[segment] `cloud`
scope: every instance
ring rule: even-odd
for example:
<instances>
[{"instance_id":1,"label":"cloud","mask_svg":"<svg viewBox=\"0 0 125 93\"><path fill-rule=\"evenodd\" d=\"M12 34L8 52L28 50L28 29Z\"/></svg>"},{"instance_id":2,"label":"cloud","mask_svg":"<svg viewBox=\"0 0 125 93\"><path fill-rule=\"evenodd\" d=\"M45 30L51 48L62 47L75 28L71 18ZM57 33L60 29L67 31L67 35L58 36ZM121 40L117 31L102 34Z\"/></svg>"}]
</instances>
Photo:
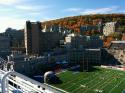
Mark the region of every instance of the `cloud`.
<instances>
[{"instance_id":1,"label":"cloud","mask_svg":"<svg viewBox=\"0 0 125 93\"><path fill-rule=\"evenodd\" d=\"M121 13L125 13L125 10L120 10L117 12Z\"/></svg>"},{"instance_id":2,"label":"cloud","mask_svg":"<svg viewBox=\"0 0 125 93\"><path fill-rule=\"evenodd\" d=\"M31 11L37 10L35 11L42 10L49 8L49 6L43 5L38 6L40 5L26 5L22 4L24 5L16 5L15 8L21 10L25 11L29 10L27 11L31 10L29 11L33 10Z\"/></svg>"},{"instance_id":3,"label":"cloud","mask_svg":"<svg viewBox=\"0 0 125 93\"><path fill-rule=\"evenodd\" d=\"M41 15L41 13L39 12L33 12L31 13L28 14L34 16L37 15Z\"/></svg>"},{"instance_id":4,"label":"cloud","mask_svg":"<svg viewBox=\"0 0 125 93\"><path fill-rule=\"evenodd\" d=\"M49 11L51 6L43 5L17 5L14 7L15 9L16 14L15 12L16 15L19 14L23 17L23 16L26 17L24 16L29 16L29 18L32 17L36 17L37 16L38 17L43 16L49 12L47 11ZM25 15L22 15L23 14Z\"/></svg>"},{"instance_id":5,"label":"cloud","mask_svg":"<svg viewBox=\"0 0 125 93\"><path fill-rule=\"evenodd\" d=\"M119 12L117 10L121 7L117 6L112 6L110 7L99 8L93 9L89 9L75 8L69 8L62 11L67 12L68 12L80 14L96 14L101 13L99 14L104 13L108 13Z\"/></svg>"},{"instance_id":6,"label":"cloud","mask_svg":"<svg viewBox=\"0 0 125 93\"><path fill-rule=\"evenodd\" d=\"M15 7L18 9L25 10L32 10L33 8L34 7L30 6L19 5Z\"/></svg>"},{"instance_id":7,"label":"cloud","mask_svg":"<svg viewBox=\"0 0 125 93\"><path fill-rule=\"evenodd\" d=\"M97 13L101 14L106 13L111 13L116 12L116 10L120 7L116 6L112 6L112 7L101 8L95 9L87 9L83 11L80 12L80 14L99 14Z\"/></svg>"},{"instance_id":8,"label":"cloud","mask_svg":"<svg viewBox=\"0 0 125 93\"><path fill-rule=\"evenodd\" d=\"M8 8L6 8L0 7L0 12L8 12L12 10Z\"/></svg>"},{"instance_id":9,"label":"cloud","mask_svg":"<svg viewBox=\"0 0 125 93\"><path fill-rule=\"evenodd\" d=\"M44 21L49 20L51 19L46 16L49 15L50 8L54 7L53 6L47 5L43 5L33 2L35 1L29 0L0 0L0 32L4 32L6 28L7 29L9 27L16 29L23 29L25 24L26 19L27 20L34 21Z\"/></svg>"},{"instance_id":10,"label":"cloud","mask_svg":"<svg viewBox=\"0 0 125 93\"><path fill-rule=\"evenodd\" d=\"M19 2L19 0L0 0L0 5L10 5L15 4Z\"/></svg>"},{"instance_id":11,"label":"cloud","mask_svg":"<svg viewBox=\"0 0 125 93\"><path fill-rule=\"evenodd\" d=\"M69 9L65 9L64 11L69 12L78 12L83 9L79 8L67 8Z\"/></svg>"}]
</instances>

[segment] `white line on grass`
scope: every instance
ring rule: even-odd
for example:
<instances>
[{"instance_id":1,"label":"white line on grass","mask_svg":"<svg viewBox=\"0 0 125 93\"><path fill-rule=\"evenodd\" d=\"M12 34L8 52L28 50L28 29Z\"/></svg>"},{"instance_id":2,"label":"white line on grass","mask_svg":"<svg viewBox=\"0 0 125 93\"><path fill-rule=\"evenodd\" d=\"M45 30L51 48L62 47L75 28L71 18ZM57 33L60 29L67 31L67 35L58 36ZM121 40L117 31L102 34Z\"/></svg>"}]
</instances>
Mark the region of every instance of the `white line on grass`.
<instances>
[{"instance_id":1,"label":"white line on grass","mask_svg":"<svg viewBox=\"0 0 125 93\"><path fill-rule=\"evenodd\" d=\"M120 84L125 80L125 78L119 82L116 86L112 88L109 92L110 93L117 87L121 85Z\"/></svg>"},{"instance_id":2,"label":"white line on grass","mask_svg":"<svg viewBox=\"0 0 125 93\"><path fill-rule=\"evenodd\" d=\"M60 86L62 87L72 82L73 82L78 79L78 80L82 78L80 77L78 78L76 78L63 84ZM94 76L97 76L95 75L100 73L100 72L96 73L94 73ZM84 79L85 80L91 77L91 76L88 77ZM84 74L86 73L81 73ZM88 73L87 72L87 74L88 74ZM83 80L82 79L82 81L83 81ZM66 87L66 89L67 89L67 88Z\"/></svg>"},{"instance_id":3,"label":"white line on grass","mask_svg":"<svg viewBox=\"0 0 125 93\"><path fill-rule=\"evenodd\" d=\"M103 75L104 73L102 75L102 73L98 76L97 74L95 78L88 82L83 85L85 85L90 83L97 79L98 77ZM77 88L71 92L74 92L80 88L81 87ZM106 71L105 75L107 73ZM98 74L99 74L99 73L98 72Z\"/></svg>"},{"instance_id":4,"label":"white line on grass","mask_svg":"<svg viewBox=\"0 0 125 93\"><path fill-rule=\"evenodd\" d=\"M111 83L111 81L109 82L100 88L102 90L106 87ZM114 78L113 79L114 81Z\"/></svg>"},{"instance_id":5,"label":"white line on grass","mask_svg":"<svg viewBox=\"0 0 125 93\"><path fill-rule=\"evenodd\" d=\"M92 76L90 76L87 78L85 78L80 81L79 81L74 84L78 84L79 86L79 83L85 80L90 79L90 77L92 77ZM100 74L99 73L95 73L93 76L93 77L96 77ZM73 85L69 87L68 88L68 89L72 87ZM81 79L81 78L80 77L80 79Z\"/></svg>"},{"instance_id":6,"label":"white line on grass","mask_svg":"<svg viewBox=\"0 0 125 93\"><path fill-rule=\"evenodd\" d=\"M80 77L79 77L77 78L76 78L65 83L60 86L62 87L78 79L79 81Z\"/></svg>"},{"instance_id":7,"label":"white line on grass","mask_svg":"<svg viewBox=\"0 0 125 93\"><path fill-rule=\"evenodd\" d=\"M100 86L98 86L98 88L101 87L102 90L104 87L107 86L108 84L112 82L108 82L108 83L105 82L104 84L102 84ZM115 76L119 76L119 75L117 75L117 72L114 73L115 74ZM114 78L113 79L109 78L109 80L114 80ZM113 76L111 76L112 78ZM105 86L104 85L105 84ZM106 83L106 84L105 84Z\"/></svg>"},{"instance_id":8,"label":"white line on grass","mask_svg":"<svg viewBox=\"0 0 125 93\"><path fill-rule=\"evenodd\" d=\"M85 91L83 92L85 93L89 90L90 90L102 82L102 81L99 82L95 84L93 84L95 85L89 88ZM111 78L114 73L111 74L109 73L111 76L110 76ZM106 79L110 77L107 77L110 75L106 75ZM104 84L106 82L101 83Z\"/></svg>"}]
</instances>

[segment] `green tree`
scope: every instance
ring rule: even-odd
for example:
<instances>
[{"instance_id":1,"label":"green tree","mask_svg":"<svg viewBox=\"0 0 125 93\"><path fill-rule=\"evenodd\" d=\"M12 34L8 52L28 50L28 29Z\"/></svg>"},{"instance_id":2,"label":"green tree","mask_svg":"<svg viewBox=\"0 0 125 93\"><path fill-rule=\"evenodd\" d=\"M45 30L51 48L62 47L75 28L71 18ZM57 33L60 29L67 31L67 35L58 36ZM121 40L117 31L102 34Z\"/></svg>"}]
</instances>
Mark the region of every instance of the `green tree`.
<instances>
[{"instance_id":1,"label":"green tree","mask_svg":"<svg viewBox=\"0 0 125 93\"><path fill-rule=\"evenodd\" d=\"M115 39L117 40L121 40L122 38L122 33L118 32L114 32L109 35L111 36Z\"/></svg>"}]
</instances>

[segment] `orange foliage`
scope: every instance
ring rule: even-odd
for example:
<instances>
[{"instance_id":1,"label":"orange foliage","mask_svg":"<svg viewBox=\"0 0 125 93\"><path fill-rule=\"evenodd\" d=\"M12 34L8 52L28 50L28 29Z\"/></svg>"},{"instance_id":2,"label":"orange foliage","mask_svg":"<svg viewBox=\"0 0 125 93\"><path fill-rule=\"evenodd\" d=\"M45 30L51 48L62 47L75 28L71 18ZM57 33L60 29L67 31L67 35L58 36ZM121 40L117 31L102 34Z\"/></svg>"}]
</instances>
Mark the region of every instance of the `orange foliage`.
<instances>
[{"instance_id":1,"label":"orange foliage","mask_svg":"<svg viewBox=\"0 0 125 93\"><path fill-rule=\"evenodd\" d=\"M122 40L125 40L125 33L122 37Z\"/></svg>"},{"instance_id":2,"label":"orange foliage","mask_svg":"<svg viewBox=\"0 0 125 93\"><path fill-rule=\"evenodd\" d=\"M110 36L108 37L104 40L104 47L109 47L109 46L112 40L113 42L114 38L111 36Z\"/></svg>"},{"instance_id":3,"label":"orange foliage","mask_svg":"<svg viewBox=\"0 0 125 93\"><path fill-rule=\"evenodd\" d=\"M59 25L63 27L65 27L69 29L71 29L77 32L80 32L80 27L85 25L89 25L93 26L97 25L100 21L102 22L106 22L113 21L115 19L116 22L118 18L125 18L125 14L94 14L96 15L91 15L77 16L63 18L49 21L42 22L42 25L46 25L44 24L49 25ZM87 34L90 34L88 31Z\"/></svg>"}]
</instances>

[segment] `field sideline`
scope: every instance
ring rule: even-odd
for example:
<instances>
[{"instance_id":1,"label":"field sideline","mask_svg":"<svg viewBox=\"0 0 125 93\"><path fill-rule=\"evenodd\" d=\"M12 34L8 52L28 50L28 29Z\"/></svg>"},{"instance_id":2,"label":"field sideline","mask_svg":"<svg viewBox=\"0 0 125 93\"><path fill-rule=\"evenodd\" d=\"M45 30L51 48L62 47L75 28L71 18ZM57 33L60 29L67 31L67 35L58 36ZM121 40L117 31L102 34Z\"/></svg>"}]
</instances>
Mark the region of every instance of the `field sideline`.
<instances>
[{"instance_id":1,"label":"field sideline","mask_svg":"<svg viewBox=\"0 0 125 93\"><path fill-rule=\"evenodd\" d=\"M121 71L114 70L108 69L97 67L96 66L96 70L91 72L80 72L66 71L59 74L58 75L58 76L63 83L61 84L55 84L53 85L59 88L63 89L70 93L123 93L125 89L125 72Z\"/></svg>"}]
</instances>

